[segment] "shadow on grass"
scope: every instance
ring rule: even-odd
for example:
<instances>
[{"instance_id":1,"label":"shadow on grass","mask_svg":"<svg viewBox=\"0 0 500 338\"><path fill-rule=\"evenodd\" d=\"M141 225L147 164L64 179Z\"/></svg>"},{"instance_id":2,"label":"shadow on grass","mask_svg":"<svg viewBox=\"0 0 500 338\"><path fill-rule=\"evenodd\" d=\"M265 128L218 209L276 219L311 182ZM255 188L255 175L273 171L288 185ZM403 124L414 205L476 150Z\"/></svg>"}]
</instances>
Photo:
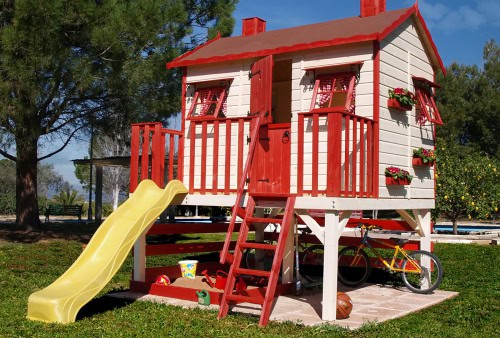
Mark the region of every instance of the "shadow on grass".
<instances>
[{"instance_id":1,"label":"shadow on grass","mask_svg":"<svg viewBox=\"0 0 500 338\"><path fill-rule=\"evenodd\" d=\"M136 300L128 299L124 299L112 297L105 295L104 296L94 299L81 308L77 315L76 320L80 320L92 317L96 315L117 309L125 307L134 302Z\"/></svg>"},{"instance_id":2,"label":"shadow on grass","mask_svg":"<svg viewBox=\"0 0 500 338\"><path fill-rule=\"evenodd\" d=\"M17 243L22 243L26 244L35 243L40 241L63 240L74 240L83 243L87 243L99 226L93 223L75 222L58 222L56 223L42 223L40 228L32 231L21 230L15 227L15 223L0 223L0 240Z\"/></svg>"}]
</instances>

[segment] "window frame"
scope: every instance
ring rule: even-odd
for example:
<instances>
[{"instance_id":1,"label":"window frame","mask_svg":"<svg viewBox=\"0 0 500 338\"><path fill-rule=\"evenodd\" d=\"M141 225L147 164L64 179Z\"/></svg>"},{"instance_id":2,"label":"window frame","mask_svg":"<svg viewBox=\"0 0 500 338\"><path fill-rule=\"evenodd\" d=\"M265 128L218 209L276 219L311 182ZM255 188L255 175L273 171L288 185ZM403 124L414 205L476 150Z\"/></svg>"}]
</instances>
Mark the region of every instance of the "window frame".
<instances>
[{"instance_id":1,"label":"window frame","mask_svg":"<svg viewBox=\"0 0 500 338\"><path fill-rule=\"evenodd\" d=\"M314 88L311 100L310 110L311 112L336 111L340 111L354 113L354 109L352 109L352 103L355 98L356 79L357 73L354 71L337 71L339 72L331 71L333 72L324 73L315 75ZM346 99L345 104L331 107L323 107L315 108L318 100L318 95L329 95L328 101L331 102L327 105L331 105L334 97L336 93L346 93ZM336 90L336 82L341 78L346 78L350 77L348 86L346 90ZM333 83L330 90L321 91L321 83L330 79Z\"/></svg>"},{"instance_id":2,"label":"window frame","mask_svg":"<svg viewBox=\"0 0 500 338\"><path fill-rule=\"evenodd\" d=\"M207 86L203 86L197 87L200 85L204 85L201 83L196 86L191 105L187 115L187 119L192 120L210 120L226 118L223 106L227 101L228 86L219 85ZM202 106L201 110L199 115L193 116L196 111L197 106ZM206 114L210 111L210 107L214 104L216 104L213 114ZM208 98L203 102L203 96L206 91L208 93L204 96ZM210 99L217 93L217 100ZM203 108L203 104L207 106L207 109Z\"/></svg>"},{"instance_id":3,"label":"window frame","mask_svg":"<svg viewBox=\"0 0 500 338\"><path fill-rule=\"evenodd\" d=\"M423 113L427 121L431 122L436 124L443 125L443 122L432 93L432 88L427 88L419 83L415 84L415 94L417 98L418 106L421 115Z\"/></svg>"}]
</instances>

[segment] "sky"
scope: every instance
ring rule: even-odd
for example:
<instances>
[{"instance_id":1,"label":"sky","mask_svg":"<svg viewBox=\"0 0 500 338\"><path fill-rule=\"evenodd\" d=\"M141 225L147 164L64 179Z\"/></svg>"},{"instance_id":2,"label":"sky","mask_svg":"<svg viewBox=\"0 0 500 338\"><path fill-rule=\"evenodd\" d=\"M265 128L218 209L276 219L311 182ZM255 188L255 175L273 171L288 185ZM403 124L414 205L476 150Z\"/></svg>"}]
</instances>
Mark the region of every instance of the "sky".
<instances>
[{"instance_id":1,"label":"sky","mask_svg":"<svg viewBox=\"0 0 500 338\"><path fill-rule=\"evenodd\" d=\"M445 66L455 62L466 65L475 64L482 67L482 54L484 43L493 38L500 43L500 0L419 0L418 5L423 17L430 31ZM321 22L360 15L359 0L325 0L317 1L289 0L285 2L264 0L240 0L235 13L236 24L233 35L241 35L241 19L251 17L259 17L267 21L266 30L273 30ZM70 159L83 158L88 152L88 142L73 142L67 149L48 160L65 179L79 189L79 183L73 173L75 169ZM412 6L416 2L409 0L387 0L387 10L393 10Z\"/></svg>"}]
</instances>

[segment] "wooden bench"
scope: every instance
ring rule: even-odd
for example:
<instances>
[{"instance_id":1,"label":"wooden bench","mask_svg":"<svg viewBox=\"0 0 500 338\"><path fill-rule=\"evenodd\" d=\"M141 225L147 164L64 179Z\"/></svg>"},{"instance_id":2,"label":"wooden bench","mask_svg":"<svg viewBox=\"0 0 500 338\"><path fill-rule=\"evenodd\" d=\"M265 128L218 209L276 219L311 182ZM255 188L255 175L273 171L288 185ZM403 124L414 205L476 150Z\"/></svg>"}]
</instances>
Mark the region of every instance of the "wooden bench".
<instances>
[{"instance_id":1,"label":"wooden bench","mask_svg":"<svg viewBox=\"0 0 500 338\"><path fill-rule=\"evenodd\" d=\"M74 216L78 217L78 220L81 221L82 207L82 205L48 205L45 210L45 222L49 222L49 217L50 215L57 216Z\"/></svg>"}]
</instances>

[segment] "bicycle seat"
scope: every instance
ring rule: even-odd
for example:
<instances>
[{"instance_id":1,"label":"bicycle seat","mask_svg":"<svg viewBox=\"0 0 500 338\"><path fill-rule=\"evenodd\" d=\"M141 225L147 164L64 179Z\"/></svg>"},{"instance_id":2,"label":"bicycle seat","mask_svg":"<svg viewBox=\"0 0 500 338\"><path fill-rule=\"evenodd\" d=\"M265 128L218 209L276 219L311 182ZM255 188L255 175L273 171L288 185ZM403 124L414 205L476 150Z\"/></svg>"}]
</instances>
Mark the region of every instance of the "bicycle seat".
<instances>
[{"instance_id":1,"label":"bicycle seat","mask_svg":"<svg viewBox=\"0 0 500 338\"><path fill-rule=\"evenodd\" d=\"M398 246L402 246L410 241L408 240L410 239L402 238L393 237L389 238L389 239L397 243Z\"/></svg>"}]
</instances>

